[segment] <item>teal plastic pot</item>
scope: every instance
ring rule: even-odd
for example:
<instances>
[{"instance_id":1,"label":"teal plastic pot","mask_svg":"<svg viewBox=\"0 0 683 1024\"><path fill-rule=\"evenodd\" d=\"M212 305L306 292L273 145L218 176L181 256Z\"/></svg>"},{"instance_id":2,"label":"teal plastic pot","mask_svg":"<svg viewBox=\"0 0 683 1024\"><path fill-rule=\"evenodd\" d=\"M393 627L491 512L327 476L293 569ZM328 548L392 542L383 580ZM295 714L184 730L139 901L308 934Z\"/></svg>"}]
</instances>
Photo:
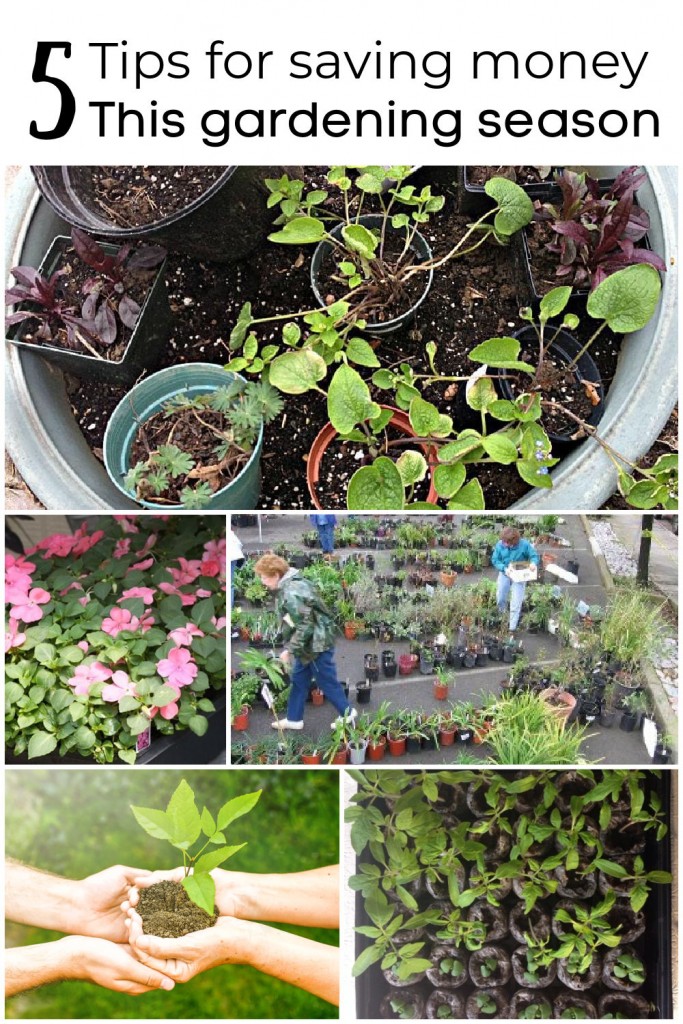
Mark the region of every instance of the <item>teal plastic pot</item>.
<instances>
[{"instance_id":1,"label":"teal plastic pot","mask_svg":"<svg viewBox=\"0 0 683 1024\"><path fill-rule=\"evenodd\" d=\"M191 396L206 393L230 383L237 375L214 364L196 363L173 366L153 374L132 388L115 409L106 429L103 449L105 466L111 480L121 494L128 500L137 500L123 487L123 481L130 467L129 456L139 426L160 411L165 402L181 393ZM261 426L256 444L247 464L237 478L216 493L204 508L212 509L239 510L256 508L260 493L260 460L263 438L263 427ZM163 504L139 500L138 504L145 508L167 511L175 510L184 506Z\"/></svg>"}]
</instances>

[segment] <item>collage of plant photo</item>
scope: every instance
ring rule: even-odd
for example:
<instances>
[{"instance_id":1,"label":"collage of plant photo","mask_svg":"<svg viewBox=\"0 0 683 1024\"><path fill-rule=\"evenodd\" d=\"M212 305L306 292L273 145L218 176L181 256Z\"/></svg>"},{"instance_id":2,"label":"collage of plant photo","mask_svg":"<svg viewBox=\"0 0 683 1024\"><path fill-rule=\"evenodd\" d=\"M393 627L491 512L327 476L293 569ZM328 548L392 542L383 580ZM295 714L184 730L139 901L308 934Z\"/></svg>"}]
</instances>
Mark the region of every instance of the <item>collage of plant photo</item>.
<instances>
[{"instance_id":1,"label":"collage of plant photo","mask_svg":"<svg viewBox=\"0 0 683 1024\"><path fill-rule=\"evenodd\" d=\"M678 1007L678 352L676 167L634 166L36 166L6 168L5 523L5 1019L371 1019L676 1019Z\"/></svg>"}]
</instances>

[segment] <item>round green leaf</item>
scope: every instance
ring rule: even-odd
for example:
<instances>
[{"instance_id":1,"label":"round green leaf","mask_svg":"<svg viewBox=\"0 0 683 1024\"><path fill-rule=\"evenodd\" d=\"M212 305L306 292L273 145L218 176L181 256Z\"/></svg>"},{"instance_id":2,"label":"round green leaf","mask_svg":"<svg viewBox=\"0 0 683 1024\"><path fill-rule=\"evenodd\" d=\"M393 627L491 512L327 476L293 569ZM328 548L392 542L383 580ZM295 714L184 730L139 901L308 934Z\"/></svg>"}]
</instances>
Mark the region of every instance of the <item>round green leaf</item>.
<instances>
[{"instance_id":1,"label":"round green leaf","mask_svg":"<svg viewBox=\"0 0 683 1024\"><path fill-rule=\"evenodd\" d=\"M280 231L275 232L268 236L270 241L286 244L309 244L321 242L325 235L325 225L315 217L303 216L294 219L285 224Z\"/></svg>"},{"instance_id":2,"label":"round green leaf","mask_svg":"<svg viewBox=\"0 0 683 1024\"><path fill-rule=\"evenodd\" d=\"M587 303L587 312L592 317L605 320L610 328L617 333L630 333L644 327L652 317L658 303L661 290L660 274L649 264L637 264L616 272L605 279L589 296Z\"/></svg>"},{"instance_id":3,"label":"round green leaf","mask_svg":"<svg viewBox=\"0 0 683 1024\"><path fill-rule=\"evenodd\" d=\"M501 434L494 434L482 439L482 445L489 456L495 461L504 465L514 463L517 459L517 450L516 446L510 438Z\"/></svg>"},{"instance_id":4,"label":"round green leaf","mask_svg":"<svg viewBox=\"0 0 683 1024\"><path fill-rule=\"evenodd\" d=\"M380 240L374 234L361 224L352 224L344 227L341 232L342 236L347 247L351 252L356 252L363 258L367 260L373 259Z\"/></svg>"},{"instance_id":5,"label":"round green leaf","mask_svg":"<svg viewBox=\"0 0 683 1024\"><path fill-rule=\"evenodd\" d=\"M433 476L434 485L438 495L443 498L451 498L464 485L466 474L466 470L464 464L460 463L455 463L450 465L440 465L435 468Z\"/></svg>"},{"instance_id":6,"label":"round green leaf","mask_svg":"<svg viewBox=\"0 0 683 1024\"><path fill-rule=\"evenodd\" d=\"M512 235L531 221L534 211L532 202L527 193L514 182L501 177L493 177L485 185L485 192L495 200L499 208L494 219L494 226L497 233L501 235Z\"/></svg>"},{"instance_id":7,"label":"round green leaf","mask_svg":"<svg viewBox=\"0 0 683 1024\"><path fill-rule=\"evenodd\" d=\"M342 434L346 434L358 424L373 418L379 414L381 408L371 400L369 388L357 372L347 365L343 364L336 371L330 383L328 394L328 414L331 424Z\"/></svg>"},{"instance_id":8,"label":"round green leaf","mask_svg":"<svg viewBox=\"0 0 683 1024\"><path fill-rule=\"evenodd\" d=\"M402 509L404 505L404 485L399 471L394 462L386 456L380 456L371 466L363 467L355 472L349 483L347 495L347 508L354 510L381 510Z\"/></svg>"},{"instance_id":9,"label":"round green leaf","mask_svg":"<svg viewBox=\"0 0 683 1024\"><path fill-rule=\"evenodd\" d=\"M269 369L269 380L272 385L285 393L292 394L302 394L317 386L318 382L325 378L327 371L327 365L322 357L310 349L304 349L286 353L274 359Z\"/></svg>"},{"instance_id":10,"label":"round green leaf","mask_svg":"<svg viewBox=\"0 0 683 1024\"><path fill-rule=\"evenodd\" d=\"M426 459L422 453L414 450L406 450L401 454L396 463L398 469L402 479L404 486L408 487L423 480L426 476L428 467Z\"/></svg>"},{"instance_id":11,"label":"round green leaf","mask_svg":"<svg viewBox=\"0 0 683 1024\"><path fill-rule=\"evenodd\" d=\"M31 736L28 746L28 755L29 759L44 756L54 751L57 745L57 741L52 734L42 731L37 731Z\"/></svg>"}]
</instances>

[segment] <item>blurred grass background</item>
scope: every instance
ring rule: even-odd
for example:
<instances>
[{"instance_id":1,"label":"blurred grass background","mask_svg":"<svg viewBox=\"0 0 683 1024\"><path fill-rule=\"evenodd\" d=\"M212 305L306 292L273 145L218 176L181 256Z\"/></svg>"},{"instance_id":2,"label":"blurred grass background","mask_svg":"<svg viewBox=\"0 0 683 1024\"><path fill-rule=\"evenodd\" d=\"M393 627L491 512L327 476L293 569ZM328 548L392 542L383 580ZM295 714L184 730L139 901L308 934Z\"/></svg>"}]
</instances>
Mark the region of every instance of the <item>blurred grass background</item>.
<instances>
[{"instance_id":1,"label":"blurred grass background","mask_svg":"<svg viewBox=\"0 0 683 1024\"><path fill-rule=\"evenodd\" d=\"M314 770L131 770L91 769L5 770L6 855L34 867L70 878L82 878L117 862L155 870L177 867L178 857L168 843L148 837L136 823L129 804L163 808L182 777L189 781L199 805L206 804L213 813L230 797L260 789L264 791L255 809L228 828L228 843L249 843L224 866L236 870L259 872L289 872L310 869L339 862L339 792L337 771ZM337 1007L246 966L227 966L208 971L170 992L152 992L135 998L81 982L64 982L21 994L6 1002L6 1018L84 1019L195 1018L337 1018ZM27 945L60 937L56 933L7 922L6 946ZM338 945L338 933L331 930L287 928L318 941Z\"/></svg>"}]
</instances>

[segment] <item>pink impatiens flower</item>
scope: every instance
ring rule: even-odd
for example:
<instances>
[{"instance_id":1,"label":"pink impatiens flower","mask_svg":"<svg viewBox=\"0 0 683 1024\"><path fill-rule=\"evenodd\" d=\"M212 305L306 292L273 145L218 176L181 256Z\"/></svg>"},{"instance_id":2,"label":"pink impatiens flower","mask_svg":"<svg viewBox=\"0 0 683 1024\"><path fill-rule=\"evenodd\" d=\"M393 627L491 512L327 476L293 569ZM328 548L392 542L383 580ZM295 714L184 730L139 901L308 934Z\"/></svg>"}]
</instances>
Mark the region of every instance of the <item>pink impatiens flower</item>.
<instances>
[{"instance_id":1,"label":"pink impatiens flower","mask_svg":"<svg viewBox=\"0 0 683 1024\"><path fill-rule=\"evenodd\" d=\"M227 618L223 616L224 617L219 617L213 616L211 619L212 624L214 625L217 631L219 631L225 628L227 624Z\"/></svg>"},{"instance_id":2,"label":"pink impatiens flower","mask_svg":"<svg viewBox=\"0 0 683 1024\"><path fill-rule=\"evenodd\" d=\"M117 541L113 554L114 559L117 560L129 553L131 542L131 538L127 537Z\"/></svg>"},{"instance_id":3,"label":"pink impatiens flower","mask_svg":"<svg viewBox=\"0 0 683 1024\"><path fill-rule=\"evenodd\" d=\"M177 586L168 582L163 582L159 584L159 589L168 595L180 597L182 606L187 606L194 605L197 600L197 594L186 594L179 590Z\"/></svg>"},{"instance_id":4,"label":"pink impatiens flower","mask_svg":"<svg viewBox=\"0 0 683 1024\"><path fill-rule=\"evenodd\" d=\"M146 571L147 569L151 568L154 563L153 557L149 557L139 562L135 563L131 566L131 570L137 569L142 571Z\"/></svg>"},{"instance_id":5,"label":"pink impatiens flower","mask_svg":"<svg viewBox=\"0 0 683 1024\"><path fill-rule=\"evenodd\" d=\"M41 588L33 588L28 594L8 596L7 599L13 603L9 613L10 618L20 620L27 623L36 622L40 620L43 616L43 611L39 606L48 603L51 599L51 595L45 590ZM19 596L19 600L15 599Z\"/></svg>"},{"instance_id":6,"label":"pink impatiens flower","mask_svg":"<svg viewBox=\"0 0 683 1024\"><path fill-rule=\"evenodd\" d=\"M42 539L32 548L27 553L31 554L37 551L42 551L45 558L62 557L66 557L71 553L74 546L78 539L70 534L58 534L56 533Z\"/></svg>"},{"instance_id":7,"label":"pink impatiens flower","mask_svg":"<svg viewBox=\"0 0 683 1024\"><path fill-rule=\"evenodd\" d=\"M107 681L112 675L112 671L102 664L96 661L88 665L82 664L78 666L75 670L74 676L67 680L68 685L72 686L76 695L88 695L90 687L99 682Z\"/></svg>"},{"instance_id":8,"label":"pink impatiens flower","mask_svg":"<svg viewBox=\"0 0 683 1024\"><path fill-rule=\"evenodd\" d=\"M16 556L9 553L5 555L5 568L6 574L16 571L30 574L34 572L36 568L35 564L26 560L25 556L22 555Z\"/></svg>"},{"instance_id":9,"label":"pink impatiens flower","mask_svg":"<svg viewBox=\"0 0 683 1024\"><path fill-rule=\"evenodd\" d=\"M5 654L11 649L22 645L26 639L26 634L18 632L18 625L16 620L10 618L9 623L9 627L5 635Z\"/></svg>"},{"instance_id":10,"label":"pink impatiens flower","mask_svg":"<svg viewBox=\"0 0 683 1024\"><path fill-rule=\"evenodd\" d=\"M122 592L121 600L135 598L141 598L146 605L151 605L154 601L154 597L156 592L154 588L140 586L136 586Z\"/></svg>"},{"instance_id":11,"label":"pink impatiens flower","mask_svg":"<svg viewBox=\"0 0 683 1024\"><path fill-rule=\"evenodd\" d=\"M167 681L168 685L178 689L183 686L190 685L198 673L197 665L193 661L189 651L181 647L175 647L170 650L166 659L161 659L157 664L157 673Z\"/></svg>"},{"instance_id":12,"label":"pink impatiens flower","mask_svg":"<svg viewBox=\"0 0 683 1024\"><path fill-rule=\"evenodd\" d=\"M159 711L163 719L169 720L174 718L178 715L179 708L177 702L172 702L162 707L152 707L149 712L150 716L154 718Z\"/></svg>"},{"instance_id":13,"label":"pink impatiens flower","mask_svg":"<svg viewBox=\"0 0 683 1024\"><path fill-rule=\"evenodd\" d=\"M140 623L139 619L131 614L130 610L117 607L111 609L109 616L104 619L100 628L113 637L124 631L134 632L139 627Z\"/></svg>"},{"instance_id":14,"label":"pink impatiens flower","mask_svg":"<svg viewBox=\"0 0 683 1024\"><path fill-rule=\"evenodd\" d=\"M139 529L135 521L137 518L137 514L131 514L120 514L113 517L120 525L124 533L138 533Z\"/></svg>"},{"instance_id":15,"label":"pink impatiens flower","mask_svg":"<svg viewBox=\"0 0 683 1024\"><path fill-rule=\"evenodd\" d=\"M177 560L179 564L180 568L168 566L176 586L180 586L192 583L201 573L201 562L198 560L188 560L181 556Z\"/></svg>"},{"instance_id":16,"label":"pink impatiens flower","mask_svg":"<svg viewBox=\"0 0 683 1024\"><path fill-rule=\"evenodd\" d=\"M124 671L119 670L113 673L111 683L107 684L102 690L102 699L106 702L116 703L125 696L137 696L135 684Z\"/></svg>"},{"instance_id":17,"label":"pink impatiens flower","mask_svg":"<svg viewBox=\"0 0 683 1024\"><path fill-rule=\"evenodd\" d=\"M193 637L197 636L201 637L205 635L201 629L192 623L188 622L185 627L179 627L173 630L169 634L169 638L171 638L177 647L191 646Z\"/></svg>"},{"instance_id":18,"label":"pink impatiens flower","mask_svg":"<svg viewBox=\"0 0 683 1024\"><path fill-rule=\"evenodd\" d=\"M79 556L85 553L92 548L95 547L104 536L104 530L99 530L94 532L89 536L85 534L85 526L76 531L76 542L73 547L72 552L75 556Z\"/></svg>"},{"instance_id":19,"label":"pink impatiens flower","mask_svg":"<svg viewBox=\"0 0 683 1024\"><path fill-rule=\"evenodd\" d=\"M76 646L77 646L87 654L87 653L89 649L89 644L86 640L82 640L78 642Z\"/></svg>"}]
</instances>

